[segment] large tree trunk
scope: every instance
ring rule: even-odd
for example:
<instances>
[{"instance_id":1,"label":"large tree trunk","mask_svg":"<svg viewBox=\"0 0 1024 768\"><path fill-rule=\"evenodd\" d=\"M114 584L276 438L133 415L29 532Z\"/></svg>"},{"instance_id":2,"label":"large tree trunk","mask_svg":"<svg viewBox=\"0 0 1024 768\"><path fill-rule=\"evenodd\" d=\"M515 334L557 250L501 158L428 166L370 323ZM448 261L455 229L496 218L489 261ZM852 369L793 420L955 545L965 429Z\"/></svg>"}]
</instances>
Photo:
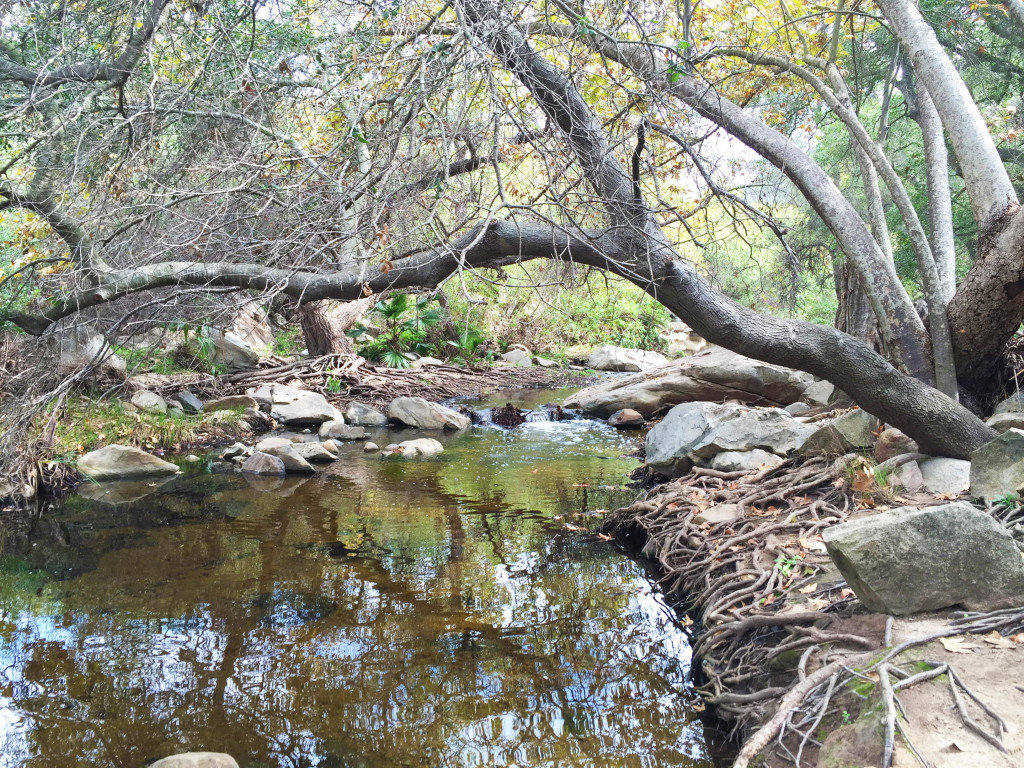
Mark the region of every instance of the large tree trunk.
<instances>
[{"instance_id":1,"label":"large tree trunk","mask_svg":"<svg viewBox=\"0 0 1024 768\"><path fill-rule=\"evenodd\" d=\"M327 300L302 302L298 308L298 317L309 355L315 357L333 354L345 354L354 352L353 344L346 333L372 305L375 300L371 297L340 304L334 301Z\"/></svg>"},{"instance_id":2,"label":"large tree trunk","mask_svg":"<svg viewBox=\"0 0 1024 768\"><path fill-rule=\"evenodd\" d=\"M858 274L849 261L845 260L835 262L833 270L838 305L834 325L839 330L850 335L876 351L881 351L882 343L877 321L866 293L863 288Z\"/></svg>"}]
</instances>

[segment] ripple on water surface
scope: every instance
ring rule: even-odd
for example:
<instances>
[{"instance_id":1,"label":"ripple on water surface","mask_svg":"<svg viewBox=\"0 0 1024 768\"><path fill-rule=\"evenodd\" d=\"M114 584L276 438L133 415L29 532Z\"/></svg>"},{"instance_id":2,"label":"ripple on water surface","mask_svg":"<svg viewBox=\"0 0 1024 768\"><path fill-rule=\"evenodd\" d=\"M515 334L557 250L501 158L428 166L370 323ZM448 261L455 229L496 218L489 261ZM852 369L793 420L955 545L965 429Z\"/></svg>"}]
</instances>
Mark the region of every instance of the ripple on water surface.
<instances>
[{"instance_id":1,"label":"ripple on water surface","mask_svg":"<svg viewBox=\"0 0 1024 768\"><path fill-rule=\"evenodd\" d=\"M0 568L0 768L67 766L139 766L172 752L201 749L230 752L244 766L712 766L702 727L687 704L688 641L639 566L593 534L602 510L629 502L635 493L623 488L635 444L601 423L535 421L511 431L483 427L445 438L446 452L424 460L382 459L355 446L318 476L255 491L238 476L212 474L180 476L147 496L113 504L77 497L46 517L30 541L9 541ZM407 439L407 433L380 433L374 442Z\"/></svg>"}]
</instances>

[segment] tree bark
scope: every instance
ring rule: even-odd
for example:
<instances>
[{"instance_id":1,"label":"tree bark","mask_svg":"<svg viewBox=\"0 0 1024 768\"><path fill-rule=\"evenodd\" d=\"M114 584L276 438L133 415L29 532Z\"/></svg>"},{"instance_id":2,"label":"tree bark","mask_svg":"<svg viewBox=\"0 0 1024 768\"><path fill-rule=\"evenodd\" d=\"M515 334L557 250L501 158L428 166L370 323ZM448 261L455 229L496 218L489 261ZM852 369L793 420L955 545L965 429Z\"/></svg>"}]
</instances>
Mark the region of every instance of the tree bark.
<instances>
[{"instance_id":1,"label":"tree bark","mask_svg":"<svg viewBox=\"0 0 1024 768\"><path fill-rule=\"evenodd\" d=\"M327 301L303 302L298 308L298 317L308 353L312 358L332 354L346 354L354 352L352 342L345 334L346 329L332 316L330 305Z\"/></svg>"}]
</instances>

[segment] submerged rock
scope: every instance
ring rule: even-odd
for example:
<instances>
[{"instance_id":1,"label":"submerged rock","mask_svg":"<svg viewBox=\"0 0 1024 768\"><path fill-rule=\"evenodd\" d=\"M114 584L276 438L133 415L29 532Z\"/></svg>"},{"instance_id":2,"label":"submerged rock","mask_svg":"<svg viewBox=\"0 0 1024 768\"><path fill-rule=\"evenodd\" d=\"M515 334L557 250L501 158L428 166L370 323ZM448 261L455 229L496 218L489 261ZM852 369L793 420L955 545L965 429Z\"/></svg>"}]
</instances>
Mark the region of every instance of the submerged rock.
<instances>
[{"instance_id":1,"label":"submerged rock","mask_svg":"<svg viewBox=\"0 0 1024 768\"><path fill-rule=\"evenodd\" d=\"M410 427L425 429L459 430L468 428L471 422L468 417L442 405L430 402L420 397L398 397L389 404L387 410L387 416L392 420Z\"/></svg>"},{"instance_id":2,"label":"submerged rock","mask_svg":"<svg viewBox=\"0 0 1024 768\"><path fill-rule=\"evenodd\" d=\"M830 556L862 603L872 611L901 615L959 605L969 610L985 611L1017 605L1024 601L1024 563L1013 539L991 516L963 501L927 509L899 508L825 529L822 536Z\"/></svg>"},{"instance_id":3,"label":"submerged rock","mask_svg":"<svg viewBox=\"0 0 1024 768\"><path fill-rule=\"evenodd\" d=\"M167 757L153 763L147 768L239 768L238 764L233 757L225 753L203 752L189 752Z\"/></svg>"},{"instance_id":4,"label":"submerged rock","mask_svg":"<svg viewBox=\"0 0 1024 768\"><path fill-rule=\"evenodd\" d=\"M400 443L392 452L395 455L400 455L406 458L411 458L429 456L443 452L443 445L438 441L432 438L421 438Z\"/></svg>"},{"instance_id":5,"label":"submerged rock","mask_svg":"<svg viewBox=\"0 0 1024 768\"><path fill-rule=\"evenodd\" d=\"M180 470L177 466L134 447L113 444L85 454L78 459L77 465L79 472L96 481L125 479L152 475L156 476L177 474Z\"/></svg>"}]
</instances>

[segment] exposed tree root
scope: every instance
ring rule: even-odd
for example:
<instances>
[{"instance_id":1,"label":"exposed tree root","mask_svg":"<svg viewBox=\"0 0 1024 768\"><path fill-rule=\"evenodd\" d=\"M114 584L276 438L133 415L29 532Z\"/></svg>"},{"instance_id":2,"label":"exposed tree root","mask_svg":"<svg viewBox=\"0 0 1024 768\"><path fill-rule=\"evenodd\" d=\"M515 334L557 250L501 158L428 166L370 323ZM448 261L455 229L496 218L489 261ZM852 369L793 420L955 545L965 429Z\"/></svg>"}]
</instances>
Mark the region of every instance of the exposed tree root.
<instances>
[{"instance_id":1,"label":"exposed tree root","mask_svg":"<svg viewBox=\"0 0 1024 768\"><path fill-rule=\"evenodd\" d=\"M873 622L832 568L819 538L823 528L843 522L859 504L851 482L858 457L850 455L830 463L820 458L754 473L724 472L696 468L686 476L655 489L634 504L612 514L603 527L642 547L644 554L659 561L667 593L683 599L683 606L700 623L693 649L706 682L699 689L721 718L733 724L733 734L744 742L733 766L745 768L759 755L772 754L796 766L814 766L819 742L813 737L827 716L837 717L836 697L856 695L857 686L867 687L882 704L884 731L884 766L891 766L898 736L925 768L929 766L904 729L898 691L947 674L957 713L967 727L1001 751L1006 727L999 715L970 690L949 663L929 662L929 670L904 669L906 652L941 638L965 633L1010 635L1024 630L1024 607L991 612L962 614L939 632L892 646L893 617ZM738 505L734 520L710 522L701 515L725 504ZM1022 523L1020 512L997 507L991 512L1009 530ZM969 710L969 701L992 723L981 724Z\"/></svg>"}]
</instances>

